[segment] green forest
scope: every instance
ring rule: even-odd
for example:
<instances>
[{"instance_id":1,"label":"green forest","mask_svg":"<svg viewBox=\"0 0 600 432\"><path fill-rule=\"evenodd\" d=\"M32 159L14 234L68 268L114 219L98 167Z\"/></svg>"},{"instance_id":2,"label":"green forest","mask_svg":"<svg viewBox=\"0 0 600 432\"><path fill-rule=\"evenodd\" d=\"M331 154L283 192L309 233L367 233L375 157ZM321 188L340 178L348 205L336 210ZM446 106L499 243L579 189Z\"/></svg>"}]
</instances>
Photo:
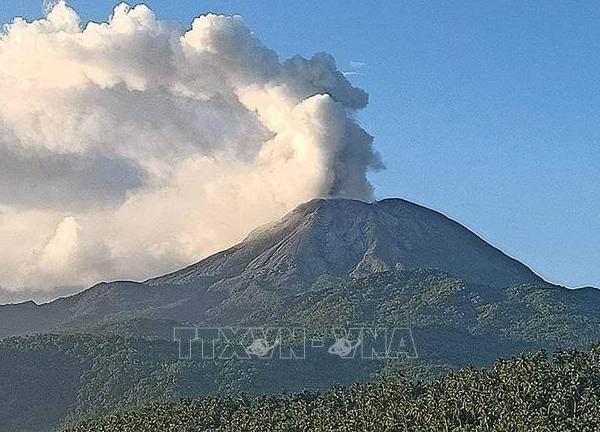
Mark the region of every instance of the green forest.
<instances>
[{"instance_id":1,"label":"green forest","mask_svg":"<svg viewBox=\"0 0 600 432\"><path fill-rule=\"evenodd\" d=\"M324 393L307 392L252 398L246 396L226 397L215 396L162 404L151 404L137 411L125 412L83 422L66 430L72 432L115 432L282 431L496 431L501 432L536 431L596 431L600 429L600 345L595 345L587 351L558 351L551 356L543 352L499 360L491 367L481 369L466 367L428 382L416 382L399 375L386 376L376 382L357 384L346 387L335 387Z\"/></svg>"}]
</instances>

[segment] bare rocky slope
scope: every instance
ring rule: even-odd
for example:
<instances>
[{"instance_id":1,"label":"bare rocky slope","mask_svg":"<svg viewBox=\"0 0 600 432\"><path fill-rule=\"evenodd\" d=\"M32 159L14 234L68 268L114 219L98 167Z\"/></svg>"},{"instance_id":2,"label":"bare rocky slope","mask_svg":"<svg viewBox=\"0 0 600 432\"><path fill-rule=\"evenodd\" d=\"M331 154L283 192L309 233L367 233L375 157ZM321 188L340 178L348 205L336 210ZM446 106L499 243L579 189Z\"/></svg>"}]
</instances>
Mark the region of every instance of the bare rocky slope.
<instances>
[{"instance_id":1,"label":"bare rocky slope","mask_svg":"<svg viewBox=\"0 0 600 432\"><path fill-rule=\"evenodd\" d=\"M177 272L148 281L152 285L170 283L182 285L217 281L222 285L235 285L236 280L261 282L289 291L306 289L324 275L343 277L362 276L384 271L435 268L459 277L467 282L500 287L521 283L542 281L528 267L504 254L458 223L437 212L402 199L387 199L372 203L343 199L318 199L301 205L278 222L256 229L242 243Z\"/></svg>"}]
</instances>

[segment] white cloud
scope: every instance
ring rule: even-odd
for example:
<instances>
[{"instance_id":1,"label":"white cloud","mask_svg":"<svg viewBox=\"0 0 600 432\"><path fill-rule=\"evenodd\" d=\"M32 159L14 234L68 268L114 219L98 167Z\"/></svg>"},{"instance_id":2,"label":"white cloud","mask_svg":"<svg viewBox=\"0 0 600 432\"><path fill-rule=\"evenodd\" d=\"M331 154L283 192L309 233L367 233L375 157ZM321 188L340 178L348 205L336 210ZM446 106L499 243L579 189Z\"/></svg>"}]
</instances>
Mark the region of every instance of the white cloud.
<instances>
[{"instance_id":1,"label":"white cloud","mask_svg":"<svg viewBox=\"0 0 600 432\"><path fill-rule=\"evenodd\" d=\"M6 27L0 39L0 208L0 286L11 289L51 290L55 286L84 286L97 281L118 278L141 279L185 265L239 240L252 228L282 215L299 203L315 197L332 195L364 199L371 199L372 189L366 177L367 170L381 166L370 137L353 119L354 112L367 106L367 93L350 85L328 54L319 54L308 60L297 56L283 63L254 36L239 17L208 15L198 17L186 32L158 20L147 6L118 5L108 22L82 25L76 12L61 1L50 9L46 18L28 23L18 18Z\"/></svg>"}]
</instances>

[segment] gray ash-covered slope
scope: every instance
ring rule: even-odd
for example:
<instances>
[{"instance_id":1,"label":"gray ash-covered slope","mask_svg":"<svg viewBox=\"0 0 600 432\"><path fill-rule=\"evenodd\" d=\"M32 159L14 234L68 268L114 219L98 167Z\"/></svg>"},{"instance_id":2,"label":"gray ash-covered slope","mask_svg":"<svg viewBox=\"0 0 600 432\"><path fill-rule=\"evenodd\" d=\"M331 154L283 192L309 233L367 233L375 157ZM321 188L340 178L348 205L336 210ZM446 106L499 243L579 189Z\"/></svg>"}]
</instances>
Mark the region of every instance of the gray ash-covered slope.
<instances>
[{"instance_id":1,"label":"gray ash-covered slope","mask_svg":"<svg viewBox=\"0 0 600 432\"><path fill-rule=\"evenodd\" d=\"M325 275L340 277L359 277L383 271L434 268L455 275L468 282L504 288L515 283L542 282L528 267L504 254L458 223L437 212L401 199L387 199L372 203L343 199L318 199L301 205L279 221L255 230L242 243L177 272L148 281L149 284L213 284L234 286L241 282L247 283L251 281L287 290L305 289Z\"/></svg>"},{"instance_id":2,"label":"gray ash-covered slope","mask_svg":"<svg viewBox=\"0 0 600 432\"><path fill-rule=\"evenodd\" d=\"M145 318L191 322L208 321L222 310L269 301L312 288L327 286L328 282L390 271L424 268L434 268L456 276L469 283L501 289L515 284L528 283L544 283L529 268L504 254L461 225L439 213L401 199L388 199L373 203L342 199L319 199L301 205L279 221L255 230L241 243L179 271L141 283L131 282L101 283L79 294L39 306L32 302L0 307L0 337L66 329L81 329L132 318ZM247 311L240 310L235 316L243 316Z\"/></svg>"}]
</instances>

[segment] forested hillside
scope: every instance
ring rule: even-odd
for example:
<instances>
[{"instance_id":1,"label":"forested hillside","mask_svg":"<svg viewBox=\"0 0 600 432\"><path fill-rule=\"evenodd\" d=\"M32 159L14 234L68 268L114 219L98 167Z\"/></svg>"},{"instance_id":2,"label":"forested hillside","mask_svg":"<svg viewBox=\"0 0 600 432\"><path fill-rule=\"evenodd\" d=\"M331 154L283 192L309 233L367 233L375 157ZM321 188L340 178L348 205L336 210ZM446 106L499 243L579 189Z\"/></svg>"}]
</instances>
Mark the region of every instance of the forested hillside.
<instances>
[{"instance_id":1,"label":"forested hillside","mask_svg":"<svg viewBox=\"0 0 600 432\"><path fill-rule=\"evenodd\" d=\"M150 405L138 411L122 413L87 421L67 431L72 432L125 432L274 431L490 431L504 432L525 431L597 431L600 427L600 346L596 345L586 352L568 351L558 352L551 357L541 352L536 354L498 361L488 369L465 368L428 383L414 383L400 376L390 377L373 383L334 388L323 394L306 392L253 399L245 397L211 397L174 403Z\"/></svg>"},{"instance_id":2,"label":"forested hillside","mask_svg":"<svg viewBox=\"0 0 600 432\"><path fill-rule=\"evenodd\" d=\"M177 344L165 341L113 336L67 335L44 335L0 340L0 423L2 431L47 431L59 425L67 425L83 418L105 414L126 407L138 407L151 401L169 401L187 397L222 394L271 394L284 391L299 391L306 387L313 389L326 389L335 383L349 384L375 378L378 371L385 366L382 362L340 358L327 354L326 350L315 351L304 360L293 361L274 359L237 359L205 361L200 358L179 361ZM426 372L426 364L419 362L410 367Z\"/></svg>"},{"instance_id":3,"label":"forested hillside","mask_svg":"<svg viewBox=\"0 0 600 432\"><path fill-rule=\"evenodd\" d=\"M305 388L324 391L334 384L349 384L374 380L381 376L401 371L412 379L431 378L465 365L488 366L497 358L545 349L552 350L563 347L587 348L592 342L600 340L600 304L597 290L571 291L548 284L518 285L500 289L470 284L434 269L382 273L348 281L327 281L310 291L284 296L273 290L253 288L254 295L234 293L227 302L212 309L209 320L199 325L215 325L226 322L239 326L276 326L305 328L308 340L314 336L328 338L330 328L355 325L411 328L417 358L377 359L343 359L323 349L309 350L306 359L294 361L271 359L228 359L204 361L197 355L190 360L179 360L177 343L163 339L172 335L176 321L145 318L133 318L89 329L93 334L59 334L0 339L0 388L12 390L0 394L0 422L5 430L42 431L57 425L67 425L86 417L103 415L119 409L134 408L153 401L163 402L219 394L237 395L244 393L255 395L299 391ZM294 346L302 340L283 340L283 344Z\"/></svg>"}]
</instances>

